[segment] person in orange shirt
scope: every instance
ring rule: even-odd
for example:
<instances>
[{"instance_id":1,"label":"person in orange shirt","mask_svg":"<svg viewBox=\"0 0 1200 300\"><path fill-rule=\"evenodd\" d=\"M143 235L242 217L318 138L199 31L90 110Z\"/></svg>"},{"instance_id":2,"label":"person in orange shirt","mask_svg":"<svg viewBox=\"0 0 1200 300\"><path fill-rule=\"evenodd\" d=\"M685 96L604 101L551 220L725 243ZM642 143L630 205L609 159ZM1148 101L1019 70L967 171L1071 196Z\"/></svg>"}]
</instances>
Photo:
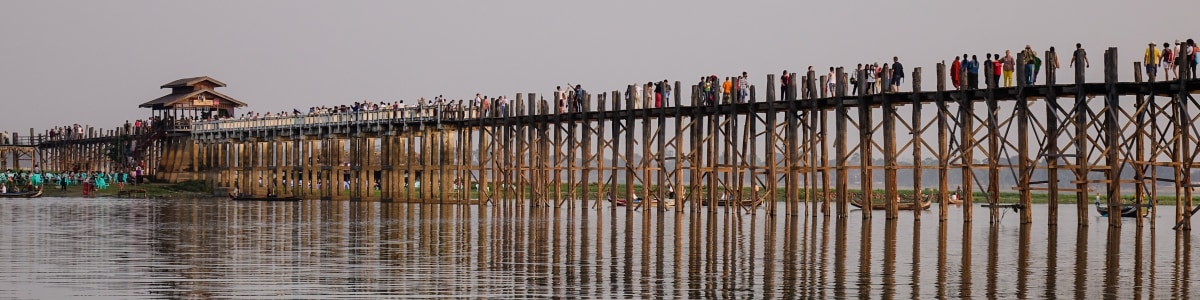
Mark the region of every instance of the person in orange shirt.
<instances>
[{"instance_id":1,"label":"person in orange shirt","mask_svg":"<svg viewBox=\"0 0 1200 300\"><path fill-rule=\"evenodd\" d=\"M960 73L961 63L960 59L956 55L955 59L950 67L950 71L952 84L956 89L960 89L960 78L961 74Z\"/></svg>"},{"instance_id":2,"label":"person in orange shirt","mask_svg":"<svg viewBox=\"0 0 1200 300\"><path fill-rule=\"evenodd\" d=\"M726 77L725 80L722 85L722 90L724 94L723 99L723 103L728 103L730 99L732 84L730 77Z\"/></svg>"}]
</instances>

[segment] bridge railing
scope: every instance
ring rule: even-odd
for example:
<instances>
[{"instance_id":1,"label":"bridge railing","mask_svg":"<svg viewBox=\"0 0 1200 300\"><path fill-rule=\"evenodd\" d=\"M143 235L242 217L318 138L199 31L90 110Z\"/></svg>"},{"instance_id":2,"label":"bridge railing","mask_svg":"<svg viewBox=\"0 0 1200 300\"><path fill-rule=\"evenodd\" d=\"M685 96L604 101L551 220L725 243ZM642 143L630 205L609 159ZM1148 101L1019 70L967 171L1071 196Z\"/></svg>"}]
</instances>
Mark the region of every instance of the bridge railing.
<instances>
[{"instance_id":1,"label":"bridge railing","mask_svg":"<svg viewBox=\"0 0 1200 300\"><path fill-rule=\"evenodd\" d=\"M251 119L230 119L210 121L198 121L191 124L192 132L201 133L236 130L252 130L296 128L319 126L356 125L364 125L390 123L413 123L446 120L441 108L433 106L428 107L392 109L324 114L312 114L288 116L279 116Z\"/></svg>"}]
</instances>

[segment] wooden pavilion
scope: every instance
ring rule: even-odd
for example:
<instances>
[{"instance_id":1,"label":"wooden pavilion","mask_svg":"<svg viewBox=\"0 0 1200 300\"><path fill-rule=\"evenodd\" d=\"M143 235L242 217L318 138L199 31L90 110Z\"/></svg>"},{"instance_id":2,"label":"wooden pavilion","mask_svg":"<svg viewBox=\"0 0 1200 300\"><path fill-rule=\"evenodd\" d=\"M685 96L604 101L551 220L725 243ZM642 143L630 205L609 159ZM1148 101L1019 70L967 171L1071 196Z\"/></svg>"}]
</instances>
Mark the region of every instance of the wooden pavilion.
<instances>
[{"instance_id":1,"label":"wooden pavilion","mask_svg":"<svg viewBox=\"0 0 1200 300\"><path fill-rule=\"evenodd\" d=\"M233 116L236 108L248 106L247 104L228 96L215 91L216 87L226 87L224 83L207 76L201 76L176 80L163 85L159 88L168 88L172 89L171 93L140 105L141 108L150 108L155 111L153 115L165 120L181 120L202 119Z\"/></svg>"}]
</instances>

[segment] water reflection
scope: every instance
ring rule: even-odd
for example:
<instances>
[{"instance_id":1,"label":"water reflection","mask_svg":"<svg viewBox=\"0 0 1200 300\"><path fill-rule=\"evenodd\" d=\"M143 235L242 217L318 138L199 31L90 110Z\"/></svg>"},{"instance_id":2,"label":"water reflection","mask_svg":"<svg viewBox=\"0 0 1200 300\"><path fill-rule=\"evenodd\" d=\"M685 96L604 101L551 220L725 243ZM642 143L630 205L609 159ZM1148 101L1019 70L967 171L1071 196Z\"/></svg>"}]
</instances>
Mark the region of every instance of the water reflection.
<instances>
[{"instance_id":1,"label":"water reflection","mask_svg":"<svg viewBox=\"0 0 1200 300\"><path fill-rule=\"evenodd\" d=\"M1187 298L1195 289L1192 233L1153 226L1159 215L1173 216L1173 206L1163 206L1142 226L1111 227L1098 217L1087 227L1022 224L1014 217L992 224L971 224L954 209L946 222L918 221L906 213L895 219L864 219L854 210L848 218L832 218L810 213L776 217L723 208L660 212L645 210L450 205L309 201L294 203L238 203L221 200L176 200L44 199L0 200L0 274L0 298L274 298L301 295L322 298L358 298L374 295L417 295L434 297L691 298L1113 298L1118 299ZM1075 210L1061 210L1063 220L1075 219Z\"/></svg>"}]
</instances>

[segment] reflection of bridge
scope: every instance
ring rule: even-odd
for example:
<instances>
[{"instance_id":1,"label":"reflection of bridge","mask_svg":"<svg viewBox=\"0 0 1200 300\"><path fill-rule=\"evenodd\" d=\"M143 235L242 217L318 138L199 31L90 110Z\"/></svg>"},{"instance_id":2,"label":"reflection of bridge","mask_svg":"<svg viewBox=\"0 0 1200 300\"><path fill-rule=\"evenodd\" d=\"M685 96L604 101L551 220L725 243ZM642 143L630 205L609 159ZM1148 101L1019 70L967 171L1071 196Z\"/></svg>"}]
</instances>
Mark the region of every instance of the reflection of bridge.
<instances>
[{"instance_id":1,"label":"reflection of bridge","mask_svg":"<svg viewBox=\"0 0 1200 300\"><path fill-rule=\"evenodd\" d=\"M1045 67L1046 85L1000 88L990 84L978 90L946 90L945 65L936 66L936 91L921 91L922 71L914 68L911 80L914 92L871 94L862 86L855 96L850 93L846 74L840 70L834 91L818 89L830 79L811 73L794 77L788 97L776 97L774 76L768 76L764 102L753 88L749 103L703 105L695 86L689 103L683 102L679 81L675 83L674 102L666 108L642 108L616 91L585 96L587 105L583 112L560 113L535 94L517 94L508 116L456 107L375 111L332 115L193 123L189 138L171 139L163 149L160 170L209 180L215 187L238 187L245 192L264 195L272 187L293 194L332 199L462 203L477 199L482 202L597 207L606 204L599 195L614 193L623 198L665 198L667 187L676 187L685 211L726 193L750 203L764 203L765 211L796 214L804 204L828 214L848 215L847 195L860 189L864 199L881 199L888 219L900 214L891 199L912 198L896 184L899 177L912 178L914 186L935 189L939 199L949 199L951 172L961 173L966 202L981 194L989 204L1001 204L1000 175L1018 177L1017 203L1030 207L1032 191L1048 192L1050 223L1056 223L1059 193L1072 193L1074 199L1088 199L1092 190L1104 190L1111 207L1126 201L1150 201L1162 184L1177 188L1181 207L1191 208L1191 171L1198 155L1194 107L1199 105L1192 96L1200 80L1143 83L1139 72L1134 82L1118 82L1116 48L1106 51L1102 83L1085 83L1084 69L1075 69L1075 84L1057 84L1057 70ZM847 178L882 178L882 194L870 179L852 187ZM1079 223L1087 223L1088 201L1078 201ZM1175 176L1161 179L1159 169L1170 169ZM1023 210L1022 221L1032 223L1032 211ZM965 219L972 220L972 205L964 205ZM1121 195L1123 185L1134 189L1134 195ZM921 164L925 157L934 157L938 165ZM871 157L884 157L883 165L873 164ZM999 210L989 210L992 221L999 218ZM1119 101L1120 96L1134 96L1133 100ZM911 157L912 165L898 164ZM834 197L815 197L830 192Z\"/></svg>"}]
</instances>

